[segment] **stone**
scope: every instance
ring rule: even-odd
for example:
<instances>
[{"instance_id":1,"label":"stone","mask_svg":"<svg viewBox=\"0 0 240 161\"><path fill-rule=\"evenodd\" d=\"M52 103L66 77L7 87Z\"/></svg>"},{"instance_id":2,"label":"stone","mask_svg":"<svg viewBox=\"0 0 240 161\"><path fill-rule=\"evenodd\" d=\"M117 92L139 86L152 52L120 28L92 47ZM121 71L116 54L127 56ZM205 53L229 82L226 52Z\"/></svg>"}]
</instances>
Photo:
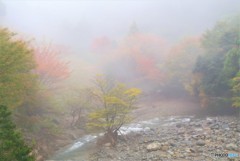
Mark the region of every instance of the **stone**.
<instances>
[{"instance_id":1,"label":"stone","mask_svg":"<svg viewBox=\"0 0 240 161\"><path fill-rule=\"evenodd\" d=\"M166 145L163 145L161 148L162 151L166 151L170 148Z\"/></svg>"},{"instance_id":2,"label":"stone","mask_svg":"<svg viewBox=\"0 0 240 161\"><path fill-rule=\"evenodd\" d=\"M106 147L110 147L111 145L111 143L105 143L104 146Z\"/></svg>"},{"instance_id":3,"label":"stone","mask_svg":"<svg viewBox=\"0 0 240 161\"><path fill-rule=\"evenodd\" d=\"M194 126L198 128L202 127L202 125L197 123L194 125Z\"/></svg>"},{"instance_id":4,"label":"stone","mask_svg":"<svg viewBox=\"0 0 240 161\"><path fill-rule=\"evenodd\" d=\"M236 144L230 143L231 144L227 144L226 147L227 150L232 150L237 151L238 150L238 146Z\"/></svg>"},{"instance_id":5,"label":"stone","mask_svg":"<svg viewBox=\"0 0 240 161\"><path fill-rule=\"evenodd\" d=\"M240 127L239 125L236 129L236 132L240 132Z\"/></svg>"},{"instance_id":6,"label":"stone","mask_svg":"<svg viewBox=\"0 0 240 161\"><path fill-rule=\"evenodd\" d=\"M181 128L183 126L179 123L177 124L176 125L177 128Z\"/></svg>"},{"instance_id":7,"label":"stone","mask_svg":"<svg viewBox=\"0 0 240 161\"><path fill-rule=\"evenodd\" d=\"M204 146L205 144L206 143L202 140L200 140L196 142L196 145L200 146Z\"/></svg>"},{"instance_id":8,"label":"stone","mask_svg":"<svg viewBox=\"0 0 240 161\"><path fill-rule=\"evenodd\" d=\"M171 141L170 146L174 147L178 146L174 143L172 142Z\"/></svg>"},{"instance_id":9,"label":"stone","mask_svg":"<svg viewBox=\"0 0 240 161\"><path fill-rule=\"evenodd\" d=\"M178 130L178 135L182 135L186 132L182 130L181 130L179 132Z\"/></svg>"},{"instance_id":10,"label":"stone","mask_svg":"<svg viewBox=\"0 0 240 161\"><path fill-rule=\"evenodd\" d=\"M37 156L36 161L42 161L43 160L43 156L42 155L38 155L40 156Z\"/></svg>"},{"instance_id":11,"label":"stone","mask_svg":"<svg viewBox=\"0 0 240 161\"><path fill-rule=\"evenodd\" d=\"M195 149L191 148L190 147L190 151L193 153L197 152L196 151Z\"/></svg>"},{"instance_id":12,"label":"stone","mask_svg":"<svg viewBox=\"0 0 240 161\"><path fill-rule=\"evenodd\" d=\"M190 151L191 153L190 148L186 148L185 151L185 152L190 153Z\"/></svg>"},{"instance_id":13,"label":"stone","mask_svg":"<svg viewBox=\"0 0 240 161\"><path fill-rule=\"evenodd\" d=\"M229 131L229 127L228 124L223 124L222 127L224 129L228 129Z\"/></svg>"},{"instance_id":14,"label":"stone","mask_svg":"<svg viewBox=\"0 0 240 161\"><path fill-rule=\"evenodd\" d=\"M161 144L158 142L154 142L147 145L147 151L151 152L149 151L155 151L160 149L161 148Z\"/></svg>"},{"instance_id":15,"label":"stone","mask_svg":"<svg viewBox=\"0 0 240 161\"><path fill-rule=\"evenodd\" d=\"M209 127L213 130L214 128L215 130L219 129L219 124L214 124L211 126Z\"/></svg>"},{"instance_id":16,"label":"stone","mask_svg":"<svg viewBox=\"0 0 240 161\"><path fill-rule=\"evenodd\" d=\"M169 150L167 151L170 155L174 155L174 152Z\"/></svg>"}]
</instances>

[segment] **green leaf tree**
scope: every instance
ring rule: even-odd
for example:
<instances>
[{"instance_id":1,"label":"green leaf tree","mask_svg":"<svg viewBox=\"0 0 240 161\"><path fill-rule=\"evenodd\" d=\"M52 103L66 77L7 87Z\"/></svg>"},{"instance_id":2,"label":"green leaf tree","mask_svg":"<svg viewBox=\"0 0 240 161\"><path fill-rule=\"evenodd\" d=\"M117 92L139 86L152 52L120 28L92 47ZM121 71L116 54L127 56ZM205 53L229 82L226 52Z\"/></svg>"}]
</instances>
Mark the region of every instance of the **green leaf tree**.
<instances>
[{"instance_id":1,"label":"green leaf tree","mask_svg":"<svg viewBox=\"0 0 240 161\"><path fill-rule=\"evenodd\" d=\"M20 133L16 130L16 126L14 124L11 120L11 113L7 107L1 105L0 108L0 161L34 161L34 157L32 156L30 156L31 148L30 148L25 144L23 139Z\"/></svg>"},{"instance_id":2,"label":"green leaf tree","mask_svg":"<svg viewBox=\"0 0 240 161\"><path fill-rule=\"evenodd\" d=\"M231 80L236 76L239 71L239 49L238 45L240 29L239 16L237 16L217 23L213 29L207 31L203 36L202 43L204 54L199 57L195 65L194 74L201 76L198 85L198 94L200 98L201 102L205 102L203 106L217 106L221 105L226 106L231 106L232 91Z\"/></svg>"},{"instance_id":3,"label":"green leaf tree","mask_svg":"<svg viewBox=\"0 0 240 161\"><path fill-rule=\"evenodd\" d=\"M137 97L141 94L141 90L137 88L128 88L123 84L113 82L106 79L102 76L98 76L95 81L96 87L97 87L93 92L96 99L96 108L89 112L89 121L88 126L93 129L104 130L106 139L114 146L116 144L118 131L124 124L129 123L132 119L130 113L135 107Z\"/></svg>"},{"instance_id":4,"label":"green leaf tree","mask_svg":"<svg viewBox=\"0 0 240 161\"><path fill-rule=\"evenodd\" d=\"M240 25L239 28L239 37L237 41L236 40L236 45L230 52L227 60L226 63L228 73L232 74L232 76L234 76L231 80L231 84L233 95L232 100L232 104L234 107L238 107L239 116L240 118L240 70L239 72L240 68Z\"/></svg>"},{"instance_id":5,"label":"green leaf tree","mask_svg":"<svg viewBox=\"0 0 240 161\"><path fill-rule=\"evenodd\" d=\"M203 51L202 52L201 43L201 38L199 37L189 37L182 40L170 49L170 50L164 65L165 67L165 71L167 78L165 82L165 86L167 92L169 91L173 91L171 95L182 96L186 94L188 91L191 95L195 95L194 94L193 84L195 83L193 79L188 79L192 77L192 69L196 63L197 57L201 55Z\"/></svg>"},{"instance_id":6,"label":"green leaf tree","mask_svg":"<svg viewBox=\"0 0 240 161\"><path fill-rule=\"evenodd\" d=\"M20 39L16 39L15 34L5 29L0 28L0 102L1 104L11 108L16 107L22 104L26 100L29 95L32 95L32 90L35 86L35 77L32 71L35 65L33 57L33 51L28 47L28 43Z\"/></svg>"}]
</instances>

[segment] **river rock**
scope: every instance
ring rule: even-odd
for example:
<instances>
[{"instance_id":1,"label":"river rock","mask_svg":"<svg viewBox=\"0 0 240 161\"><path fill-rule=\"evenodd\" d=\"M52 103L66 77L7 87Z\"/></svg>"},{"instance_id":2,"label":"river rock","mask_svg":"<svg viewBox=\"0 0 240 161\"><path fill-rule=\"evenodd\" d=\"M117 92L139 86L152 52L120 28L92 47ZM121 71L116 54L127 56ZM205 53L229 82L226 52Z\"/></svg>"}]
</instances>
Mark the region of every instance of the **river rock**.
<instances>
[{"instance_id":1,"label":"river rock","mask_svg":"<svg viewBox=\"0 0 240 161\"><path fill-rule=\"evenodd\" d=\"M37 156L36 161L43 161L43 157L44 156L41 155Z\"/></svg>"},{"instance_id":2,"label":"river rock","mask_svg":"<svg viewBox=\"0 0 240 161\"><path fill-rule=\"evenodd\" d=\"M228 150L232 150L237 151L238 149L237 145L232 143L228 144L226 146L227 151Z\"/></svg>"},{"instance_id":3,"label":"river rock","mask_svg":"<svg viewBox=\"0 0 240 161\"><path fill-rule=\"evenodd\" d=\"M166 126L157 125L156 130L151 130L151 132L141 132L139 136L128 134L125 141L120 139L117 148L113 148L109 149L103 147L106 152L97 158L104 161L112 160L115 161L125 160L136 161L143 160L147 161L176 160L187 160L191 161L196 160L203 160L210 161L210 158L206 156L212 153L221 153L229 151L234 151L238 152L240 143L239 139L240 133L236 132L238 126L237 121L234 117L229 119L224 117L219 120L212 120L192 119L191 122L180 122L174 121L177 123ZM108 158L108 153L114 153L112 159ZM197 131L196 129L202 129L201 131ZM232 130L227 131L228 128ZM90 160L93 161L98 161L96 160ZM179 128L175 127L178 126Z\"/></svg>"},{"instance_id":4,"label":"river rock","mask_svg":"<svg viewBox=\"0 0 240 161\"><path fill-rule=\"evenodd\" d=\"M147 145L147 151L151 152L149 151L155 151L160 149L161 148L161 144L158 142L154 142Z\"/></svg>"},{"instance_id":5,"label":"river rock","mask_svg":"<svg viewBox=\"0 0 240 161\"><path fill-rule=\"evenodd\" d=\"M182 124L181 123L177 123L176 126L177 128L181 128L182 126Z\"/></svg>"},{"instance_id":6,"label":"river rock","mask_svg":"<svg viewBox=\"0 0 240 161\"><path fill-rule=\"evenodd\" d=\"M178 145L176 143L172 142L168 143L173 147L176 147Z\"/></svg>"},{"instance_id":7,"label":"river rock","mask_svg":"<svg viewBox=\"0 0 240 161\"><path fill-rule=\"evenodd\" d=\"M196 145L200 146L204 146L205 144L206 143L202 140L200 140L196 142Z\"/></svg>"},{"instance_id":8,"label":"river rock","mask_svg":"<svg viewBox=\"0 0 240 161\"><path fill-rule=\"evenodd\" d=\"M236 132L240 132L240 126L238 126L237 125Z\"/></svg>"},{"instance_id":9,"label":"river rock","mask_svg":"<svg viewBox=\"0 0 240 161\"><path fill-rule=\"evenodd\" d=\"M199 128L203 127L202 126L200 123L196 123L195 122L194 127Z\"/></svg>"},{"instance_id":10,"label":"river rock","mask_svg":"<svg viewBox=\"0 0 240 161\"><path fill-rule=\"evenodd\" d=\"M107 147L111 147L111 143L105 143L104 146Z\"/></svg>"},{"instance_id":11,"label":"river rock","mask_svg":"<svg viewBox=\"0 0 240 161\"><path fill-rule=\"evenodd\" d=\"M162 151L166 151L170 148L169 147L168 145L165 145L161 146L161 148Z\"/></svg>"},{"instance_id":12,"label":"river rock","mask_svg":"<svg viewBox=\"0 0 240 161\"><path fill-rule=\"evenodd\" d=\"M209 127L213 130L214 128L215 130L219 129L220 125L219 127L219 124L214 124L211 126Z\"/></svg>"}]
</instances>

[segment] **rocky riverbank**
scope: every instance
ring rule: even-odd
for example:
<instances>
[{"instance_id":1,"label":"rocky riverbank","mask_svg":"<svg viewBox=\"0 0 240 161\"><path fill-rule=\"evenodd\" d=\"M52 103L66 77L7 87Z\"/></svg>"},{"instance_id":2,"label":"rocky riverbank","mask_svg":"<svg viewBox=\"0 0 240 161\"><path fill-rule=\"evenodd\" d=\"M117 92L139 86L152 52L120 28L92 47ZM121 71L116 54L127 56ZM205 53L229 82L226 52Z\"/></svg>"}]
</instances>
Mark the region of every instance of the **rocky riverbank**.
<instances>
[{"instance_id":1,"label":"rocky riverbank","mask_svg":"<svg viewBox=\"0 0 240 161\"><path fill-rule=\"evenodd\" d=\"M107 144L101 147L97 152L90 155L89 160L94 161L162 161L201 161L224 160L231 160L227 157L216 157L215 154L221 154L232 153L240 155L240 129L239 118L233 117L216 117L212 118L192 118L183 122L173 122L163 125L160 124L145 131L133 132L124 136L119 136L119 142L116 147L111 147ZM236 157L230 159L234 160L240 160L240 156Z\"/></svg>"}]
</instances>

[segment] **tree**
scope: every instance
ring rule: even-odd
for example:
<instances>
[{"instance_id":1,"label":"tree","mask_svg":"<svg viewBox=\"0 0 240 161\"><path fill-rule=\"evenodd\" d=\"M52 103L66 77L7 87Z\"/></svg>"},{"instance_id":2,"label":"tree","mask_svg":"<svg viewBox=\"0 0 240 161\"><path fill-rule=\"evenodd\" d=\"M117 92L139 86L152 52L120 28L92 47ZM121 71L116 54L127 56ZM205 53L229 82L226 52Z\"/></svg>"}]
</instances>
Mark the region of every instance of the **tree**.
<instances>
[{"instance_id":1,"label":"tree","mask_svg":"<svg viewBox=\"0 0 240 161\"><path fill-rule=\"evenodd\" d=\"M48 89L52 89L56 87L57 83L62 80L67 78L69 75L70 74L68 64L66 61L61 59L61 50L59 50L59 46L57 49L57 47L50 44L42 44L44 45L35 46L34 49L34 55L37 67L36 65L36 67L35 71L38 75L39 77L39 81L42 87L44 87Z\"/></svg>"},{"instance_id":2,"label":"tree","mask_svg":"<svg viewBox=\"0 0 240 161\"><path fill-rule=\"evenodd\" d=\"M158 65L162 63L165 57L167 44L162 38L156 35L152 34L148 34L144 33L135 32L133 33L128 35L122 42L117 50L117 54L121 55L120 64L127 64L128 67L129 68L125 71L130 71L131 73L124 78L127 79L127 80L132 77L132 80L136 82L138 81L145 85L144 81L158 82L162 81L162 73ZM129 62L130 65L128 65ZM121 68L123 68L122 65Z\"/></svg>"},{"instance_id":3,"label":"tree","mask_svg":"<svg viewBox=\"0 0 240 161\"><path fill-rule=\"evenodd\" d=\"M189 37L184 39L171 48L166 58L166 60L163 66L164 69L165 67L165 72L167 77L165 81L164 80L165 84L166 91L169 91L169 89L173 89L175 96L178 92L182 96L185 91L190 91L188 92L193 93L192 84L194 83L192 79L188 79L192 77L192 70L196 62L198 56L202 54L201 42L201 38L199 37Z\"/></svg>"},{"instance_id":4,"label":"tree","mask_svg":"<svg viewBox=\"0 0 240 161\"><path fill-rule=\"evenodd\" d=\"M238 75L232 79L232 92L233 90L232 104L233 106L238 108L239 116L240 118L240 73L238 73Z\"/></svg>"},{"instance_id":5,"label":"tree","mask_svg":"<svg viewBox=\"0 0 240 161\"><path fill-rule=\"evenodd\" d=\"M44 139L51 137L57 133L58 129L56 124L53 120L59 117L60 109L58 108L60 103L57 98L61 92L58 92L61 90L60 85L61 81L65 79L69 76L69 71L68 64L65 60L61 59L61 52L63 48L49 44L34 45L32 41L31 45L34 55L34 59L36 66L32 71L37 77L37 83L38 87L35 93L29 96L27 100L23 102L22 107L18 108L15 114L17 122L17 125L23 128L27 131L31 133L35 133L35 136L45 135L46 136ZM59 91L54 91L57 89Z\"/></svg>"},{"instance_id":6,"label":"tree","mask_svg":"<svg viewBox=\"0 0 240 161\"><path fill-rule=\"evenodd\" d=\"M232 79L236 76L239 71L239 35L240 31L239 22L239 16L237 16L224 21L218 22L213 29L206 32L203 37L202 44L204 50L204 54L199 57L195 65L194 74L201 75L201 79L198 85L198 94L205 97L201 97L205 99L207 98L209 103L218 105L231 106L232 89L231 84Z\"/></svg>"},{"instance_id":7,"label":"tree","mask_svg":"<svg viewBox=\"0 0 240 161\"><path fill-rule=\"evenodd\" d=\"M34 157L32 156L30 156L31 148L26 145L20 133L16 129L16 127L11 120L11 114L6 106L2 106L1 104L0 109L0 161L34 161Z\"/></svg>"},{"instance_id":8,"label":"tree","mask_svg":"<svg viewBox=\"0 0 240 161\"><path fill-rule=\"evenodd\" d=\"M75 127L76 126L81 128L85 128L86 124L87 116L87 112L89 108L92 108L92 99L93 97L90 89L86 88L80 88L80 89L75 86L75 88L73 89L68 90L64 91L64 94L63 99L64 104L63 106L69 111L70 108L70 116L72 117L71 122L71 127Z\"/></svg>"},{"instance_id":9,"label":"tree","mask_svg":"<svg viewBox=\"0 0 240 161\"><path fill-rule=\"evenodd\" d=\"M123 84L115 83L106 79L102 76L98 76L95 81L96 86L97 88L93 91L96 99L98 100L97 108L93 110L89 113L89 121L88 126L93 129L100 129L105 131L105 138L110 141L110 142L113 146L116 144L118 131L125 124L132 120L131 119L130 113L135 107L135 105L137 98L141 92L141 90L136 88L128 88Z\"/></svg>"},{"instance_id":10,"label":"tree","mask_svg":"<svg viewBox=\"0 0 240 161\"><path fill-rule=\"evenodd\" d=\"M33 68L34 70L35 65L33 57L33 51L28 47L28 43L22 40L16 39L15 34L6 29L0 28L0 103L7 106L11 108L16 107L20 105L27 99L30 94L31 96L36 86L36 75L32 73Z\"/></svg>"},{"instance_id":11,"label":"tree","mask_svg":"<svg viewBox=\"0 0 240 161\"><path fill-rule=\"evenodd\" d=\"M238 107L239 115L240 118L240 71L239 73L240 65L240 31L239 33L239 38L236 43L236 45L229 53L228 57L226 58L225 69L231 78L232 77L233 77L231 81L231 87L233 94L232 100L232 104L234 107Z\"/></svg>"}]
</instances>

